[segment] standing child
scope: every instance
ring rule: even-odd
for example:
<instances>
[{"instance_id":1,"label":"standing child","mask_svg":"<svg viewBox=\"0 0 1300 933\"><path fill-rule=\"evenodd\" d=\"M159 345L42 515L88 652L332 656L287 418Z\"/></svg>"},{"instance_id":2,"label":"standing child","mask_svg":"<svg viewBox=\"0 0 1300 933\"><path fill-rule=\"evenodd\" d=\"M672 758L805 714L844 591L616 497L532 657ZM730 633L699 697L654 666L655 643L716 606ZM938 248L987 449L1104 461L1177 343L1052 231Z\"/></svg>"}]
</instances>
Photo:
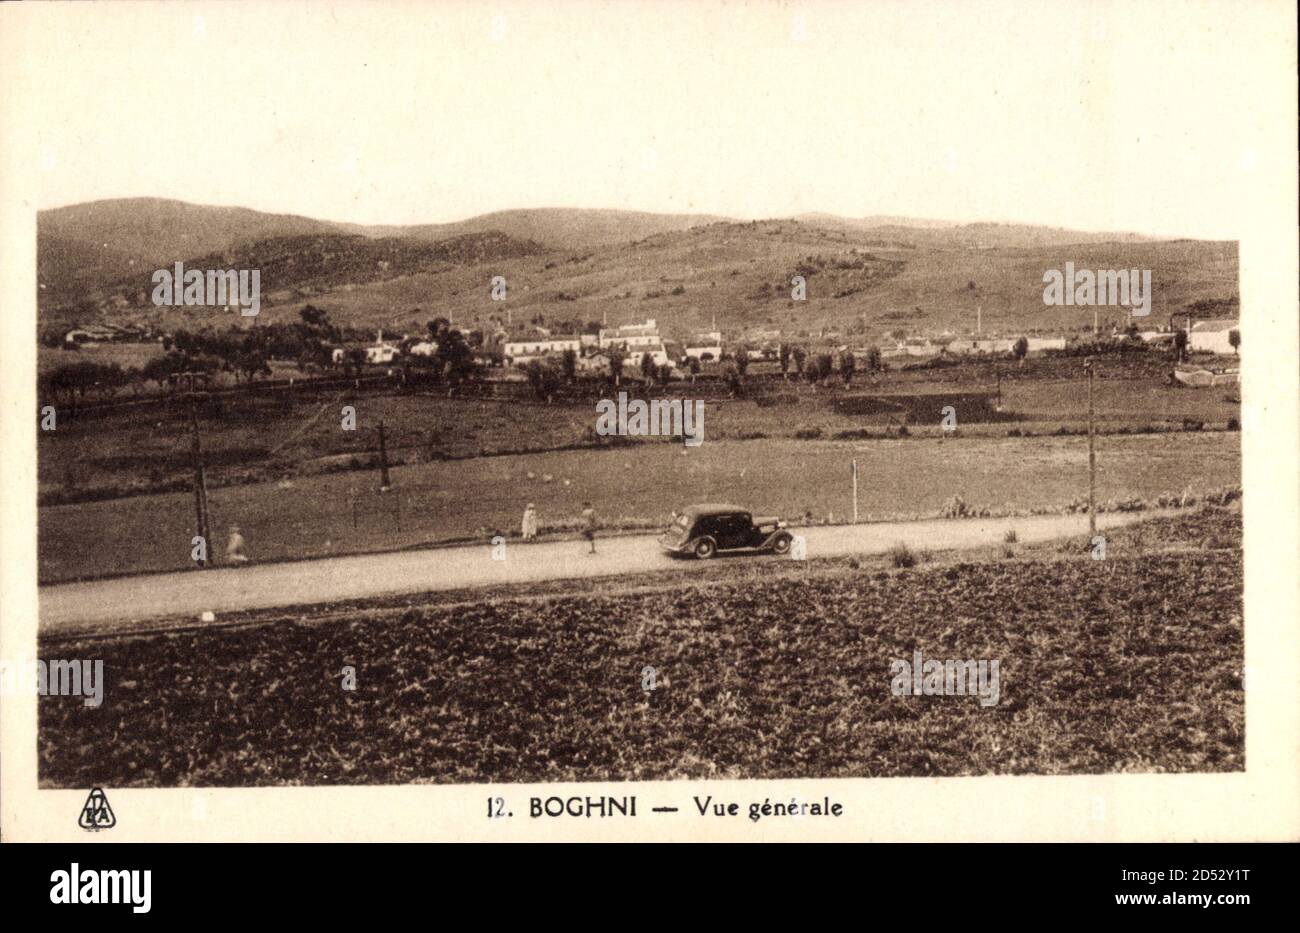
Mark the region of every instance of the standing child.
<instances>
[{"instance_id":1,"label":"standing child","mask_svg":"<svg viewBox=\"0 0 1300 933\"><path fill-rule=\"evenodd\" d=\"M537 521L535 508L533 503L529 503L526 508L523 514L522 525L522 537L525 542L534 541L537 536Z\"/></svg>"},{"instance_id":2,"label":"standing child","mask_svg":"<svg viewBox=\"0 0 1300 933\"><path fill-rule=\"evenodd\" d=\"M590 542L590 554L596 554L595 543L595 535L597 524L596 514L590 502L584 502L584 508L582 514L584 526L583 536Z\"/></svg>"}]
</instances>

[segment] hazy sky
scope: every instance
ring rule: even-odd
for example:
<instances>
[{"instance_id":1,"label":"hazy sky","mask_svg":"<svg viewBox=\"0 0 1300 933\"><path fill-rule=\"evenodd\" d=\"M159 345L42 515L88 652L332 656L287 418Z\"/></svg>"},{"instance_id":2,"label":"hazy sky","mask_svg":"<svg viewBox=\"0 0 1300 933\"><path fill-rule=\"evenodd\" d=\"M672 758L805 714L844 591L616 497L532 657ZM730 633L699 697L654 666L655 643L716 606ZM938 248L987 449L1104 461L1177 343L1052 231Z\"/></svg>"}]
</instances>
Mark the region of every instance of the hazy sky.
<instances>
[{"instance_id":1,"label":"hazy sky","mask_svg":"<svg viewBox=\"0 0 1300 933\"><path fill-rule=\"evenodd\" d=\"M70 5L45 11L39 71L24 74L17 90L39 104L40 207L111 197L149 195L368 223L438 222L499 209L547 206L606 207L764 217L810 211L1042 223L1076 228L1226 238L1240 235L1242 173L1276 170L1277 155L1255 146L1273 61L1251 57L1252 44L1277 29L1277 3L1227 3L611 3Z\"/></svg>"}]
</instances>

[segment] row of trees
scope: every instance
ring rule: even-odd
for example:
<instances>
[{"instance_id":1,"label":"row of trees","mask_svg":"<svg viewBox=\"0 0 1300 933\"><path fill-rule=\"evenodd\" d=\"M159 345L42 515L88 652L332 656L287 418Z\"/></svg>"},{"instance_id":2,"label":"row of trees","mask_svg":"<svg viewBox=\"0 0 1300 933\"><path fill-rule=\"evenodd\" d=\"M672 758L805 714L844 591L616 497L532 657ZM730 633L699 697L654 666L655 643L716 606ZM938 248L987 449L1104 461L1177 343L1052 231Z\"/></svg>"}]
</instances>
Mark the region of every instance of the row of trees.
<instances>
[{"instance_id":1,"label":"row of trees","mask_svg":"<svg viewBox=\"0 0 1300 933\"><path fill-rule=\"evenodd\" d=\"M782 374L787 377L792 361L797 373L811 384L825 383L838 374L846 386L850 385L858 366L857 357L850 351L844 351L837 355L827 352L811 355L802 346L782 346ZM575 382L577 355L570 349L554 360L532 359L525 368L528 380L538 398L549 398L564 384ZM748 354L742 349L728 356L722 375L736 395L742 392L750 361ZM643 354L639 365L641 378L645 383L665 385L673 379L676 370L669 364L657 364L651 354ZM609 360L609 378L616 386L621 381L626 363L626 355L622 347L614 346L605 350ZM879 350L872 349L867 361L868 371L874 372L882 369ZM701 370L700 360L689 356L683 363L693 380Z\"/></svg>"},{"instance_id":2,"label":"row of trees","mask_svg":"<svg viewBox=\"0 0 1300 933\"><path fill-rule=\"evenodd\" d=\"M792 365L796 376L802 376L812 383L822 382L830 378L837 368L846 385L850 383L858 365L857 356L850 350L841 351L838 355L838 368L836 364L836 355L829 352L823 352L811 356L806 348L801 345L791 345L782 343L780 347L778 357L782 375L787 378ZM866 353L866 372L873 373L883 370L882 354L878 348L872 347Z\"/></svg>"},{"instance_id":3,"label":"row of trees","mask_svg":"<svg viewBox=\"0 0 1300 933\"><path fill-rule=\"evenodd\" d=\"M124 366L114 362L80 361L60 366L41 375L38 380L38 390L42 398L72 401L92 396L103 399L115 395L119 390L129 387L135 394L153 383L159 388L175 389L185 373L209 385L213 376L224 371L249 380L272 373L264 356L255 352L240 352L227 359L201 353L187 354L176 350L151 359L142 366Z\"/></svg>"},{"instance_id":4,"label":"row of trees","mask_svg":"<svg viewBox=\"0 0 1300 933\"><path fill-rule=\"evenodd\" d=\"M271 375L270 358L297 359L301 364L323 368L331 363L330 342L337 342L343 335L323 310L308 305L300 311L298 322L273 324L246 329L231 327L224 330L189 331L182 329L162 338L163 355L152 358L141 366L124 367L119 364L80 361L60 366L42 376L39 387L46 396L71 400L85 397L89 394L108 397L126 386L137 392L152 383L161 388L176 389L182 374L191 374L207 384L217 373L226 372L246 381Z\"/></svg>"}]
</instances>

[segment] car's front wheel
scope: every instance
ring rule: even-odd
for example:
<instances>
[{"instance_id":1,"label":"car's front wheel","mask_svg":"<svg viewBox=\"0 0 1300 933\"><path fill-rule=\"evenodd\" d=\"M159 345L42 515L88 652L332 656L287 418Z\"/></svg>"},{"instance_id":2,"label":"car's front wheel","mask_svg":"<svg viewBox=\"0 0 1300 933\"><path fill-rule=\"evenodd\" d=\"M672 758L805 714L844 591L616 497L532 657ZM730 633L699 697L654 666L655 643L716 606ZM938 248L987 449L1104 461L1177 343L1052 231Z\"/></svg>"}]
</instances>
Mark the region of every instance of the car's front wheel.
<instances>
[{"instance_id":1,"label":"car's front wheel","mask_svg":"<svg viewBox=\"0 0 1300 933\"><path fill-rule=\"evenodd\" d=\"M706 538L700 540L696 545L694 551L695 555L698 559L705 560L712 558L717 553L717 547L715 542L711 539Z\"/></svg>"},{"instance_id":2,"label":"car's front wheel","mask_svg":"<svg viewBox=\"0 0 1300 933\"><path fill-rule=\"evenodd\" d=\"M774 541L772 547L773 552L779 555L784 555L790 551L792 544L792 537L788 534L781 534Z\"/></svg>"}]
</instances>

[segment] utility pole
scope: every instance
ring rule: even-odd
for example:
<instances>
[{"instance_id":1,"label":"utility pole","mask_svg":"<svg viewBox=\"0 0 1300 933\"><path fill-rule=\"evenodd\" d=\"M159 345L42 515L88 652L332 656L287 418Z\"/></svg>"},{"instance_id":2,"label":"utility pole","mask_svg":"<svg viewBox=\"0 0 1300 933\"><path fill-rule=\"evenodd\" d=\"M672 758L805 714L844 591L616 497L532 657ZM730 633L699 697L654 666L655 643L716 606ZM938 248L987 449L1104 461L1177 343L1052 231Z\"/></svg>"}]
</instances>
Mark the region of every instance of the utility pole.
<instances>
[{"instance_id":1,"label":"utility pole","mask_svg":"<svg viewBox=\"0 0 1300 933\"><path fill-rule=\"evenodd\" d=\"M384 428L384 423L381 418L378 425L379 444L381 465L381 492L386 492L391 488L391 484L387 459Z\"/></svg>"},{"instance_id":2,"label":"utility pole","mask_svg":"<svg viewBox=\"0 0 1300 933\"><path fill-rule=\"evenodd\" d=\"M1088 422L1089 491L1089 526L1090 538L1095 537L1097 532L1096 518L1095 483L1095 440L1094 417L1093 386L1094 375L1092 358L1087 358L1084 363L1087 376Z\"/></svg>"},{"instance_id":3,"label":"utility pole","mask_svg":"<svg viewBox=\"0 0 1300 933\"><path fill-rule=\"evenodd\" d=\"M858 512L858 465L855 458L852 462L852 479L853 501L853 523L857 524L859 519Z\"/></svg>"},{"instance_id":4,"label":"utility pole","mask_svg":"<svg viewBox=\"0 0 1300 933\"><path fill-rule=\"evenodd\" d=\"M193 390L193 373L187 373L191 383L191 391L189 395L192 436L191 449L194 471L194 487L197 535L203 540L205 559L198 562L201 568L209 565L214 546L209 536L206 485L196 407L196 394Z\"/></svg>"}]
</instances>

